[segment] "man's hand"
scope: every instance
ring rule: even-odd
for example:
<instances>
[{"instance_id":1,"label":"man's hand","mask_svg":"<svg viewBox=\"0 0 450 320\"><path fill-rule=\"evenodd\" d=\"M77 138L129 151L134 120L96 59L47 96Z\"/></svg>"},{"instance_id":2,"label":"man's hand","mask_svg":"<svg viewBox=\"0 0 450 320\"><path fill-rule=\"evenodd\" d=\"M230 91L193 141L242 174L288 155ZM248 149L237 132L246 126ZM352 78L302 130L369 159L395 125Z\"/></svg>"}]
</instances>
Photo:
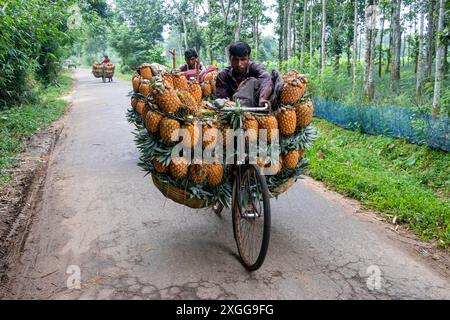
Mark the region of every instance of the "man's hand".
<instances>
[{"instance_id":1,"label":"man's hand","mask_svg":"<svg viewBox=\"0 0 450 320\"><path fill-rule=\"evenodd\" d=\"M271 106L271 105L270 101L264 99L260 99L259 103L259 107L261 108L265 108L267 107L269 111Z\"/></svg>"}]
</instances>

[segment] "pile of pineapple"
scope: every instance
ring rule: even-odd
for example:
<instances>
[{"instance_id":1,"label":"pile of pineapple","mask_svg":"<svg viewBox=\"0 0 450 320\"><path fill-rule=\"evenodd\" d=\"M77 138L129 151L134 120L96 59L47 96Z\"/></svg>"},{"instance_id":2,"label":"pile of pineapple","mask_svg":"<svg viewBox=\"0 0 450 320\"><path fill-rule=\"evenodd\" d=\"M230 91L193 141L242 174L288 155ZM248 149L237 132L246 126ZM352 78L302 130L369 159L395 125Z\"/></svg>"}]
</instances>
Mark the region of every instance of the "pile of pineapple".
<instances>
[{"instance_id":1,"label":"pile of pineapple","mask_svg":"<svg viewBox=\"0 0 450 320\"><path fill-rule=\"evenodd\" d=\"M306 78L294 70L283 75L284 85L280 98L280 109L268 115L245 112L241 114L239 110L219 113L208 107L214 101L216 72L206 75L204 82L200 83L194 79L188 79L176 70L172 70L156 64L143 64L132 78L133 92L131 98L131 107L127 113L128 120L136 125L136 142L141 154L139 166L162 182L185 191L193 198L202 199L206 206L219 202L226 207L230 207L232 184L228 168L222 158L212 163L194 163L182 157L171 158L172 149L180 141L171 141L172 134L183 128L190 132L191 140L181 141L187 149L199 144L204 148L210 148L215 145L217 138L207 132L212 129L218 134L222 134L224 145L227 141L226 129L237 129L242 115L244 129L249 130L248 140L258 141L258 129L267 129L268 144L270 145L270 131L278 128L281 156L277 157L257 157L257 165L263 168L270 168L273 172L266 177L269 189L274 196L284 191L283 186L298 178L307 164L307 160L303 158L306 149L310 147L315 135L315 131L311 124L313 113L313 106L311 100L305 96Z\"/></svg>"}]
</instances>

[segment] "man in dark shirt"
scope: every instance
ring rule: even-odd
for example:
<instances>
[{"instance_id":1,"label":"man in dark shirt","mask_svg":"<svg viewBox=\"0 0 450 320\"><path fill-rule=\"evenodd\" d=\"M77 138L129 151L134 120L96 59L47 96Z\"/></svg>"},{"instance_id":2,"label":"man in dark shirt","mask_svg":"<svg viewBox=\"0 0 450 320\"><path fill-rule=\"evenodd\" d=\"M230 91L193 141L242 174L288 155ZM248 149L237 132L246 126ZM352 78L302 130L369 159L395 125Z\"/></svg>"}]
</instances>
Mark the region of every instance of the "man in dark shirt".
<instances>
[{"instance_id":1,"label":"man in dark shirt","mask_svg":"<svg viewBox=\"0 0 450 320\"><path fill-rule=\"evenodd\" d=\"M216 96L219 98L227 98L233 101L233 96L236 92L243 81L251 77L257 79L259 86L259 100L258 105L263 108L267 103L270 108L270 99L273 89L273 83L270 75L261 64L253 63L250 58L251 49L247 43L243 42L236 42L230 46L229 51L230 66L222 70L218 75L216 81Z\"/></svg>"},{"instance_id":2,"label":"man in dark shirt","mask_svg":"<svg viewBox=\"0 0 450 320\"><path fill-rule=\"evenodd\" d=\"M186 63L180 66L179 70L182 72L185 72L189 70L196 70L196 64L200 63L198 57L198 55L195 49L189 49L185 51L185 59ZM202 63L199 66L199 70L202 71L203 67Z\"/></svg>"}]
</instances>

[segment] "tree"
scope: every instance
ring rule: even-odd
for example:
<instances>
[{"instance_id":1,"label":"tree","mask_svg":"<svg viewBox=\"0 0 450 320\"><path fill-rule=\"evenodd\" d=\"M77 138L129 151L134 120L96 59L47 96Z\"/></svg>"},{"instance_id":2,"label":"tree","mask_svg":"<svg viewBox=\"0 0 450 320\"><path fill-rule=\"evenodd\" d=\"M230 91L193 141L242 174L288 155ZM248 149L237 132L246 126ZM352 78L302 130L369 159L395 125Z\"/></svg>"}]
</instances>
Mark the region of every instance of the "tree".
<instances>
[{"instance_id":1,"label":"tree","mask_svg":"<svg viewBox=\"0 0 450 320\"><path fill-rule=\"evenodd\" d=\"M401 45L401 29L400 18L401 4L401 0L392 0L392 10L393 8L392 15L391 24L392 40L391 55L392 59L391 78L391 90L397 90L397 84L400 78L400 67Z\"/></svg>"},{"instance_id":2,"label":"tree","mask_svg":"<svg viewBox=\"0 0 450 320\"><path fill-rule=\"evenodd\" d=\"M321 17L322 21L321 42L321 78L323 79L325 71L326 61L326 49L325 45L326 41L326 19L327 13L326 0L322 0L322 15Z\"/></svg>"},{"instance_id":3,"label":"tree","mask_svg":"<svg viewBox=\"0 0 450 320\"><path fill-rule=\"evenodd\" d=\"M419 0L419 7L420 5L419 12L419 35L418 48L417 67L416 88L416 97L418 97L419 98L422 94L422 55L423 41L424 19L424 9L422 1Z\"/></svg>"},{"instance_id":4,"label":"tree","mask_svg":"<svg viewBox=\"0 0 450 320\"><path fill-rule=\"evenodd\" d=\"M243 0L239 0L239 4L237 18L237 22L235 34L234 39L235 43L236 42L240 40L240 34L242 22L243 16L243 8L244 10L243 4Z\"/></svg>"},{"instance_id":5,"label":"tree","mask_svg":"<svg viewBox=\"0 0 450 320\"><path fill-rule=\"evenodd\" d=\"M436 0L429 0L429 8L427 20L427 29L428 27L427 34L427 41L426 58L426 62L424 82L429 82L431 78L431 71L433 51L434 35L434 12Z\"/></svg>"},{"instance_id":6,"label":"tree","mask_svg":"<svg viewBox=\"0 0 450 320\"><path fill-rule=\"evenodd\" d=\"M303 24L302 31L301 43L300 56L300 67L302 67L303 69L304 63L304 50L306 39L306 32L307 12L307 0L304 0L303 12L303 16L302 23Z\"/></svg>"},{"instance_id":7,"label":"tree","mask_svg":"<svg viewBox=\"0 0 450 320\"><path fill-rule=\"evenodd\" d=\"M439 2L439 10L438 31L438 35L436 43L435 74L434 94L433 99L433 114L439 114L440 110L440 96L442 76L441 69L441 60L444 54L443 49L444 51L444 45L442 35L444 28L444 7L445 1L441 0Z\"/></svg>"},{"instance_id":8,"label":"tree","mask_svg":"<svg viewBox=\"0 0 450 320\"><path fill-rule=\"evenodd\" d=\"M358 0L354 0L354 21L353 30L354 34L353 41L353 50L352 55L353 53L352 64L352 92L353 98L355 94L356 80L356 71L357 55L358 25Z\"/></svg>"},{"instance_id":9,"label":"tree","mask_svg":"<svg viewBox=\"0 0 450 320\"><path fill-rule=\"evenodd\" d=\"M377 0L366 0L365 3L365 45L366 49L365 58L365 67L364 88L365 96L368 102L369 101L373 100L375 87L374 84L374 67L375 45L376 36L377 32L375 19L377 14L376 9Z\"/></svg>"}]
</instances>

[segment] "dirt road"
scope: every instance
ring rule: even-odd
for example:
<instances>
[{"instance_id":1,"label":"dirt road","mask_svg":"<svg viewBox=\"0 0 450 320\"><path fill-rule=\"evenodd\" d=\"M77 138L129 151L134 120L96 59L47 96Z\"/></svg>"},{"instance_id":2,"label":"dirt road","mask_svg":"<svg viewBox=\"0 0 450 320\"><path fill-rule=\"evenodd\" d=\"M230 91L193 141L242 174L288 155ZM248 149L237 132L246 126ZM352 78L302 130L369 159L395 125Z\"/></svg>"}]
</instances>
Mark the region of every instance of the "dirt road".
<instances>
[{"instance_id":1,"label":"dirt road","mask_svg":"<svg viewBox=\"0 0 450 320\"><path fill-rule=\"evenodd\" d=\"M71 110L65 120L65 126L50 159L45 185L20 259L11 268L6 298L59 299L151 299L156 298L267 299L359 299L450 298L450 280L418 253L416 241L411 237L403 237L390 230L390 226L361 211L355 203L324 189L320 184L308 179L299 182L285 194L272 201L272 235L266 262L260 270L252 274L245 271L237 258L229 210L220 219L208 210L191 210L165 199L137 166L138 153L133 142L132 127L126 122L125 113L129 103L129 84L119 80L104 84L85 70L77 70L75 76L77 81Z\"/></svg>"}]
</instances>

